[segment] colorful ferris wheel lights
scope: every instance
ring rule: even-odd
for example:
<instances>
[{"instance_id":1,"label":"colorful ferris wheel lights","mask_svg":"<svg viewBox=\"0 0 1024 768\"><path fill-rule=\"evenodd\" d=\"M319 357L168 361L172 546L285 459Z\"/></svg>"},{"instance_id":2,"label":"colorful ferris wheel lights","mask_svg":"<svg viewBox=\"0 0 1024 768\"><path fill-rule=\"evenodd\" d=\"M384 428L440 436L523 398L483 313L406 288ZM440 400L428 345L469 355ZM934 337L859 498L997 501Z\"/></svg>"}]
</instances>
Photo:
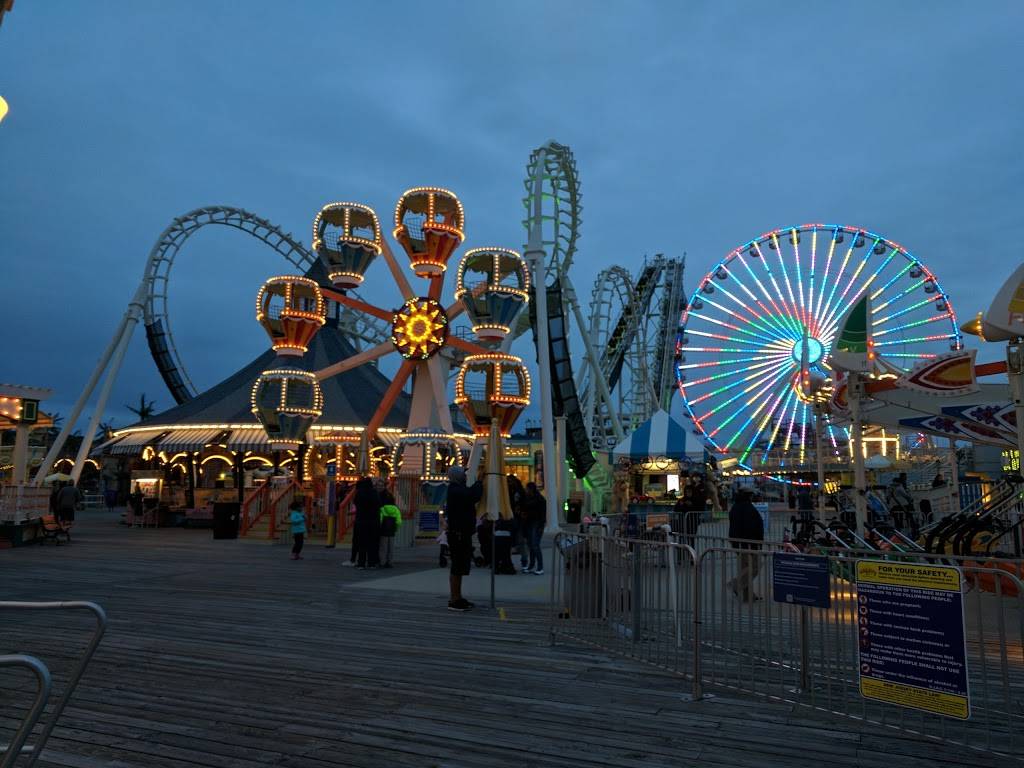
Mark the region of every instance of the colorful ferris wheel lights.
<instances>
[{"instance_id":1,"label":"colorful ferris wheel lights","mask_svg":"<svg viewBox=\"0 0 1024 768\"><path fill-rule=\"evenodd\" d=\"M784 461L803 460L814 446L815 430L806 428L813 417L808 382L825 381L832 375L829 354L843 316L866 295L873 299L872 327L879 352L898 366L935 355L949 347L959 348L960 338L951 306L932 273L900 244L863 229L838 225L808 224L769 231L733 250L700 281L683 314L677 345L676 375L689 414L715 451L737 451L742 468L751 469L749 462L779 460L779 453L792 456ZM844 432L826 429L834 450ZM915 329L942 327L942 333L914 334ZM712 367L716 369L688 378L688 372Z\"/></svg>"}]
</instances>

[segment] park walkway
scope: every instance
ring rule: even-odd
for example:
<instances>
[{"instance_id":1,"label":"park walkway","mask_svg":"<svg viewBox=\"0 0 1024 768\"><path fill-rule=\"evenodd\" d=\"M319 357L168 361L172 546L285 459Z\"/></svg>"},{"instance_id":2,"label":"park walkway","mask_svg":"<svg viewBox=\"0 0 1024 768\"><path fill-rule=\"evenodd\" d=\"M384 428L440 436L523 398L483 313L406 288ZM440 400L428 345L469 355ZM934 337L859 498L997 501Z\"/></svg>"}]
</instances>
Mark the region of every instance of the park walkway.
<instances>
[{"instance_id":1,"label":"park walkway","mask_svg":"<svg viewBox=\"0 0 1024 768\"><path fill-rule=\"evenodd\" d=\"M110 622L106 637L38 765L71 767L250 768L257 766L470 768L584 766L628 767L679 766L884 766L888 768L964 765L965 753L933 742L913 741L894 733L861 733L852 722L813 717L788 705L722 695L697 703L684 701L685 680L575 644L549 646L546 607L538 595L539 576L500 577L498 588L507 594L501 615L482 610L463 615L448 612L434 545L400 553L403 562L393 571L362 572L339 566L346 553L310 547L303 562L291 562L284 547L241 541L213 541L209 531L125 529L103 512L78 524L75 544L0 551L0 591L4 600L91 599L105 606ZM24 651L42 657L60 675L85 640L86 617L52 617L0 615L0 652ZM0 675L0 743L9 737L26 697L25 679ZM469 596L482 606L486 601L480 578ZM970 754L973 766L997 765L987 755Z\"/></svg>"}]
</instances>

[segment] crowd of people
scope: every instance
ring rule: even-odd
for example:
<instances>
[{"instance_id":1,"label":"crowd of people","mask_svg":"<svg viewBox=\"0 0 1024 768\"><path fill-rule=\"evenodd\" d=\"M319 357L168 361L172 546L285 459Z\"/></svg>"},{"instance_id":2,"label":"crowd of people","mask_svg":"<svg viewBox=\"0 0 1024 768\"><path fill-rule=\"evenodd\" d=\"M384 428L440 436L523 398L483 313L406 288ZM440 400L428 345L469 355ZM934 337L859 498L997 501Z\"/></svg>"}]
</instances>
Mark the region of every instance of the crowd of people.
<instances>
[{"instance_id":1,"label":"crowd of people","mask_svg":"<svg viewBox=\"0 0 1024 768\"><path fill-rule=\"evenodd\" d=\"M482 567L493 567L497 574L517 574L512 560L513 548L519 547L520 567L519 573L540 575L544 573L541 541L547 521L547 502L534 482L524 485L516 476L508 475L506 483L512 518L493 521L478 513L477 507L483 495L483 483L478 479L471 487L467 482L466 472L462 467L454 466L448 472L449 483L445 508L442 542L442 564L450 560L450 590L449 611L467 611L475 606L462 595L462 578L468 575L473 564ZM473 535L479 544L479 554L474 555Z\"/></svg>"}]
</instances>

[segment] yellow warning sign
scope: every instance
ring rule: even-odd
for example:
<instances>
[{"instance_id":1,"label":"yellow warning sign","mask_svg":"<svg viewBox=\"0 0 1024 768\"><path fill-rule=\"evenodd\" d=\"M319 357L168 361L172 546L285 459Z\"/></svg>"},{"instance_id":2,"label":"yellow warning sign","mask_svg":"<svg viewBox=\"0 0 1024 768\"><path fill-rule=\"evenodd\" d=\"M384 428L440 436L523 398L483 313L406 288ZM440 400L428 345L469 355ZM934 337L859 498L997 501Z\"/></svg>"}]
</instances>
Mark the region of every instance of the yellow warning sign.
<instances>
[{"instance_id":1,"label":"yellow warning sign","mask_svg":"<svg viewBox=\"0 0 1024 768\"><path fill-rule=\"evenodd\" d=\"M968 697L960 695L935 691L903 684L885 681L861 676L860 682L861 693L864 697L897 705L916 709L960 719L968 719L970 714Z\"/></svg>"},{"instance_id":2,"label":"yellow warning sign","mask_svg":"<svg viewBox=\"0 0 1024 768\"><path fill-rule=\"evenodd\" d=\"M961 588L961 574L958 568L948 566L926 565L860 560L857 564L857 581L892 586L959 592Z\"/></svg>"},{"instance_id":3,"label":"yellow warning sign","mask_svg":"<svg viewBox=\"0 0 1024 768\"><path fill-rule=\"evenodd\" d=\"M860 692L865 698L964 720L970 717L969 687L961 573L958 568L942 565L901 563L889 561L863 560L857 562L857 629L859 652Z\"/></svg>"}]
</instances>

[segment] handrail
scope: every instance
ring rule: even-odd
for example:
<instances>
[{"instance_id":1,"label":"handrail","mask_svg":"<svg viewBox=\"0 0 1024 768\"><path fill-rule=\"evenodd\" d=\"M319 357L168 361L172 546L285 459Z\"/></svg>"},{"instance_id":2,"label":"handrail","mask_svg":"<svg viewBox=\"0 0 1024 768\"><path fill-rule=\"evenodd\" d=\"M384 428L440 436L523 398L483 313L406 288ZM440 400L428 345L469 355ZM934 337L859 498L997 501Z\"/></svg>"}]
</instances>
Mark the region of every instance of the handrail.
<instances>
[{"instance_id":1,"label":"handrail","mask_svg":"<svg viewBox=\"0 0 1024 768\"><path fill-rule=\"evenodd\" d=\"M269 496L270 484L266 482L257 488L243 501L240 513L240 517L239 534L244 536L266 511L266 505L260 502L258 512L254 517L252 514L252 505L259 501L262 502L266 500L265 497Z\"/></svg>"},{"instance_id":2,"label":"handrail","mask_svg":"<svg viewBox=\"0 0 1024 768\"><path fill-rule=\"evenodd\" d=\"M301 491L302 486L296 479L292 478L290 482L275 496L270 499L268 511L270 515L268 527L268 538L274 539L276 532L278 520L278 506L284 498L290 494L289 501L294 495L296 487Z\"/></svg>"},{"instance_id":3,"label":"handrail","mask_svg":"<svg viewBox=\"0 0 1024 768\"><path fill-rule=\"evenodd\" d=\"M37 688L32 706L23 719L9 745L0 746L0 768L12 768L21 753L30 753L34 751L32 747L22 748L43 712L51 691L52 679L47 666L37 658L22 654L0 655L0 668L19 666L30 670L36 676Z\"/></svg>"},{"instance_id":4,"label":"handrail","mask_svg":"<svg viewBox=\"0 0 1024 768\"><path fill-rule=\"evenodd\" d=\"M354 485L346 494L339 505L338 512L338 528L337 537L340 541L347 535L349 528L350 508L353 502L356 490Z\"/></svg>"},{"instance_id":5,"label":"handrail","mask_svg":"<svg viewBox=\"0 0 1024 768\"><path fill-rule=\"evenodd\" d=\"M35 764L72 694L76 688L104 634L107 624L106 612L94 602L86 601L33 602L9 601L0 601L0 609L21 610L85 610L93 613L96 620L96 626L91 639L83 654L69 676L63 696L57 701L49 718L44 726L36 744L31 750L27 768ZM13 744L0 768L8 768L14 764L12 755L17 756Z\"/></svg>"}]
</instances>

